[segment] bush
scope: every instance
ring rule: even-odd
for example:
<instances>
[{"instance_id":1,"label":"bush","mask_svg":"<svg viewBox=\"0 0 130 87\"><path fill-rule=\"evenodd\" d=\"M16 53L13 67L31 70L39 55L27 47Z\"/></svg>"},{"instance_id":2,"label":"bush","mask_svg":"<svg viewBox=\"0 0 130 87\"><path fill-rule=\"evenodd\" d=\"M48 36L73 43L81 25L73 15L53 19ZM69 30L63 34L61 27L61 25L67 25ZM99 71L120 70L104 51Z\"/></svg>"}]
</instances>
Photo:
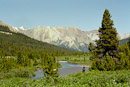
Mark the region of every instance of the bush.
<instances>
[{"instance_id":1,"label":"bush","mask_svg":"<svg viewBox=\"0 0 130 87\"><path fill-rule=\"evenodd\" d=\"M10 70L10 71L6 73L0 72L0 79L3 79L16 77L29 78L30 78L35 75L34 71L29 69L28 70L24 70L12 69L14 70Z\"/></svg>"},{"instance_id":2,"label":"bush","mask_svg":"<svg viewBox=\"0 0 130 87\"><path fill-rule=\"evenodd\" d=\"M114 60L111 58L110 57L108 54L104 60L104 68L108 71L112 71L116 69Z\"/></svg>"},{"instance_id":3,"label":"bush","mask_svg":"<svg viewBox=\"0 0 130 87\"><path fill-rule=\"evenodd\" d=\"M108 54L104 60L102 58L102 60L97 58L93 60L90 70L94 70L107 71L112 71L116 69L115 63L113 59L111 58L110 57Z\"/></svg>"}]
</instances>

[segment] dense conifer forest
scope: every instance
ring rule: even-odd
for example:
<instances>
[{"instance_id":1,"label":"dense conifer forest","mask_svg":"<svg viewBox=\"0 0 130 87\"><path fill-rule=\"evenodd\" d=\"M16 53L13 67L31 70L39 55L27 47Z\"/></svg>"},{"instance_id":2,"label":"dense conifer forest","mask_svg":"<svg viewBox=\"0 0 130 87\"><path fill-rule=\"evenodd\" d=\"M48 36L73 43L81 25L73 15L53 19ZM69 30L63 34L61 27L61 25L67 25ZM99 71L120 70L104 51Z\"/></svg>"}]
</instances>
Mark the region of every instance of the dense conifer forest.
<instances>
[{"instance_id":1,"label":"dense conifer forest","mask_svg":"<svg viewBox=\"0 0 130 87\"><path fill-rule=\"evenodd\" d=\"M47 53L51 54L55 54L55 56L66 55L70 55L78 53L81 53L73 50L71 50L64 48L59 47L54 45L50 45L50 44L38 41L24 35L23 34L10 31L8 27L6 26L1 26L0 24L0 32L5 32L6 33L1 33L0 34L0 56L17 56L19 52L23 54L24 56L31 55L35 56L39 56L43 55ZM10 34L5 34L7 33L6 32L9 33Z\"/></svg>"}]
</instances>

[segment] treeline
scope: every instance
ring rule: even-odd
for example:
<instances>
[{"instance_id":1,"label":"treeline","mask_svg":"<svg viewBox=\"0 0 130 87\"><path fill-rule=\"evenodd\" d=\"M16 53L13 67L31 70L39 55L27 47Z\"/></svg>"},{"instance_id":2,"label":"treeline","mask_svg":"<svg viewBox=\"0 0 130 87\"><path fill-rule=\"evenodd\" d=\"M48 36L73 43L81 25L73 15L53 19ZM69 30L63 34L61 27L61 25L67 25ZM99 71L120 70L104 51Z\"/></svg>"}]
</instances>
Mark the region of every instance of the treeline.
<instances>
[{"instance_id":1,"label":"treeline","mask_svg":"<svg viewBox=\"0 0 130 87\"><path fill-rule=\"evenodd\" d=\"M109 71L125 69L130 69L130 39L129 42L123 45L119 45L119 41L117 37L117 33L116 28L114 28L113 20L111 20L111 16L109 12L110 11L106 9L103 15L102 26L100 27L98 31L99 31L99 40L96 40L96 46L92 46L94 45L91 43L89 45L89 50L91 54L92 52L93 56L90 58L93 62L91 66L91 69L89 70L94 70Z\"/></svg>"},{"instance_id":2,"label":"treeline","mask_svg":"<svg viewBox=\"0 0 130 87\"><path fill-rule=\"evenodd\" d=\"M26 56L26 58L23 54L19 53L18 52L18 57L16 58L0 58L0 80L3 79L15 77L19 77L30 78L35 75L34 72L36 70L39 68L39 69L43 69L44 75L46 78L53 77L57 77L59 76L58 69L60 67L61 67L60 63L56 61L56 59L55 55L53 55L47 54L42 57L39 59L36 58L31 56Z\"/></svg>"},{"instance_id":3,"label":"treeline","mask_svg":"<svg viewBox=\"0 0 130 87\"><path fill-rule=\"evenodd\" d=\"M0 72L9 72L9 70L18 68L23 67L28 67L35 66L42 63L38 62L38 59L30 57L31 56L24 56L23 54L19 53L18 52L18 57L16 58L4 58L6 57L0 58Z\"/></svg>"},{"instance_id":4,"label":"treeline","mask_svg":"<svg viewBox=\"0 0 130 87\"><path fill-rule=\"evenodd\" d=\"M67 55L71 55L80 54L83 52L80 52L64 48L59 47L54 45L50 45L50 44L38 41L24 35L20 33L11 32L7 26L1 26L0 24L0 31L4 32L8 32L13 34L12 35L4 34L5 33L0 33L0 56L18 56L18 54L19 52L26 56L31 55L37 57L45 55L47 53L51 54L55 54L56 56Z\"/></svg>"}]
</instances>

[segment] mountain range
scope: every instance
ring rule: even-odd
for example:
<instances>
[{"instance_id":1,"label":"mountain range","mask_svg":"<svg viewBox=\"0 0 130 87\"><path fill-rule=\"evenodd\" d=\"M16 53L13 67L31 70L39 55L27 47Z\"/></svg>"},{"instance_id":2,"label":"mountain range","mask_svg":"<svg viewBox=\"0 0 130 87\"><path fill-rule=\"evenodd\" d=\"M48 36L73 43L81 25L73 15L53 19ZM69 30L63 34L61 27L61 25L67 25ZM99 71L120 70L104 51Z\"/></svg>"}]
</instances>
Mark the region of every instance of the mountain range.
<instances>
[{"instance_id":1,"label":"mountain range","mask_svg":"<svg viewBox=\"0 0 130 87\"><path fill-rule=\"evenodd\" d=\"M42 27L38 26L38 27L31 29L27 29L23 27L13 27L14 31L22 33L30 37L40 41L45 42L59 46L66 48L68 48L80 51L86 51L84 52L88 51L88 44L91 42L95 44L95 40L98 39L99 39L98 32L98 30L87 31L83 31L79 29L76 27L49 27L51 26L46 27ZM130 33L126 34L118 34L118 36L117 36L119 39L120 40L128 38L130 35Z\"/></svg>"},{"instance_id":2,"label":"mountain range","mask_svg":"<svg viewBox=\"0 0 130 87\"><path fill-rule=\"evenodd\" d=\"M25 56L30 56L31 54L31 56L39 58L41 55L43 58L43 55L47 54L47 53L51 55L54 54L56 56L67 55L71 55L75 54L82 53L82 52L72 50L61 47L54 45L44 42L36 40L25 35L21 33L17 32L12 27L2 23L1 21L0 24L0 57L3 56L18 56L19 53L21 53Z\"/></svg>"},{"instance_id":3,"label":"mountain range","mask_svg":"<svg viewBox=\"0 0 130 87\"><path fill-rule=\"evenodd\" d=\"M0 25L7 26L8 26L8 27L11 31L21 33L27 35L27 36L40 41L49 43L50 44L56 45L62 47L76 50L81 51L86 51L84 52L88 51L88 44L91 42L95 44L95 40L98 39L99 39L98 32L98 30L87 31L83 31L79 29L76 27L49 27L51 26L45 27L41 27L39 26L35 28L31 29L26 29L26 28L22 26L23 27L13 27L6 24L1 21L0 20ZM128 41L127 37L128 39L130 35L130 33L126 33L128 34L118 34L118 36L117 36L119 39L122 45L123 42L124 44L124 41ZM1 31L0 33L2 33ZM124 40L125 39L127 40Z\"/></svg>"}]
</instances>

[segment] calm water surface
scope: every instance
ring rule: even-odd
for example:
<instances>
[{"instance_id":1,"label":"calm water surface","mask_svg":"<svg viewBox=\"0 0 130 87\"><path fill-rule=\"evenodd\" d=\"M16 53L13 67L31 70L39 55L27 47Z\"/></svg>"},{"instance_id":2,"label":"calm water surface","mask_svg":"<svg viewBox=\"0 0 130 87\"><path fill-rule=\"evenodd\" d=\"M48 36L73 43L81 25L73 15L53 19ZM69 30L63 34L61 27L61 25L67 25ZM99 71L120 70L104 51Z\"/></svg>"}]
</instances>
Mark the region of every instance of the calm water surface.
<instances>
[{"instance_id":1,"label":"calm water surface","mask_svg":"<svg viewBox=\"0 0 130 87\"><path fill-rule=\"evenodd\" d=\"M64 62L60 62L60 63L62 66L63 67L58 69L60 70L58 71L60 75L59 77L68 76L68 74L74 74L72 73L82 72L82 65L76 64L71 64L65 61ZM35 71L36 76L35 76L30 79L38 79L43 77L43 70L37 70L39 71ZM85 69L86 72L89 71L89 67L86 66Z\"/></svg>"}]
</instances>

